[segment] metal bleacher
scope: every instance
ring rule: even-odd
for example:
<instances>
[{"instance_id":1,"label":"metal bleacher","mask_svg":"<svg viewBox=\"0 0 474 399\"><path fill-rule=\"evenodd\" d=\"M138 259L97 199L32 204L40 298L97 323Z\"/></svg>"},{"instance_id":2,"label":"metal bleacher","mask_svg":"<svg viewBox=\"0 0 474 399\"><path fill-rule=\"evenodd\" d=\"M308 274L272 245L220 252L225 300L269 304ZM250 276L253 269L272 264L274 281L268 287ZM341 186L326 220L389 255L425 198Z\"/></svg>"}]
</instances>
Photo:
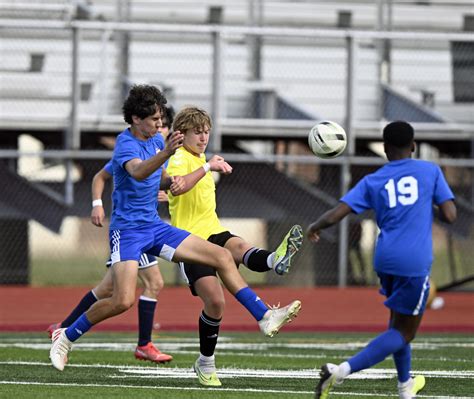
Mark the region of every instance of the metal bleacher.
<instances>
[{"instance_id":1,"label":"metal bleacher","mask_svg":"<svg viewBox=\"0 0 474 399\"><path fill-rule=\"evenodd\" d=\"M0 129L21 128L22 123L30 129L29 121L20 121L26 111L37 124L50 124L52 129L62 125L68 117L70 109L70 60L71 42L70 33L56 30L32 30L4 28L0 74L2 80ZM344 120L346 51L343 39L322 39L306 41L267 37L263 53L264 85L275 90L298 106L315 114L339 121ZM160 35L136 34L130 48L133 55L128 80L135 82L148 82L162 84L172 89L170 97L177 107L191 102L210 109L212 77L209 70L212 48L209 35L186 35L178 33L165 33ZM473 123L474 113L469 111L471 104L454 104L449 42L426 42L415 44L398 40L392 48L392 87L415 103L421 103L423 94L428 90L436 97L435 109L449 120L462 123ZM116 130L120 123L119 110L110 105L118 95L116 61L119 49L109 44L105 60L99 31L82 38L81 46L80 80L82 85L81 119L86 126ZM339 10L349 10L352 14L352 26L357 29L373 28L377 22L377 8L373 1L274 1L264 2L263 26L294 26L316 28L336 28ZM202 1L150 2L152 1L130 1L130 21L206 24L209 6L224 6L223 25L246 25L248 15L248 1ZM432 2L394 1L392 29L429 30L436 32L462 30L462 17L474 9L469 2ZM242 44L243 36L230 37L226 49L225 66L226 118L248 118L248 98L255 86L248 82L247 48ZM360 64L364 67L358 69L358 89L357 118L361 121L377 120L377 51L368 40L359 49ZM65 1L37 1L26 7L24 3L14 2L2 3L2 17L31 20L33 13L40 19L69 20L72 16L71 8L74 3ZM105 0L90 2L90 15L94 20L116 20L116 2ZM32 58L39 55L44 57L42 69L31 70ZM119 121L111 124L94 125L98 118L105 121ZM104 95L109 104L104 106Z\"/></svg>"}]
</instances>

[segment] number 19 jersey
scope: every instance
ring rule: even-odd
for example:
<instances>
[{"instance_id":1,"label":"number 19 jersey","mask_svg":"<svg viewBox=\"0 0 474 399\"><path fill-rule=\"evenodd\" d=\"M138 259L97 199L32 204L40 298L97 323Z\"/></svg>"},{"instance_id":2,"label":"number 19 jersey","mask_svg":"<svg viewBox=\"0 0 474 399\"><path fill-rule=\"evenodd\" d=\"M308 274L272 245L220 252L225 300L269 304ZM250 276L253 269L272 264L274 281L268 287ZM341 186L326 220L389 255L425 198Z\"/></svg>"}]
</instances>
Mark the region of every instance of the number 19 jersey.
<instances>
[{"instance_id":1,"label":"number 19 jersey","mask_svg":"<svg viewBox=\"0 0 474 399\"><path fill-rule=\"evenodd\" d=\"M340 200L345 203L357 214L372 208L376 214L377 224L380 230L377 242L374 259L375 271L401 276L419 277L429 275L433 258L432 242L433 204L439 204L455 198L439 166L429 162L407 158L401 160L391 161L372 174L366 176Z\"/></svg>"}]
</instances>

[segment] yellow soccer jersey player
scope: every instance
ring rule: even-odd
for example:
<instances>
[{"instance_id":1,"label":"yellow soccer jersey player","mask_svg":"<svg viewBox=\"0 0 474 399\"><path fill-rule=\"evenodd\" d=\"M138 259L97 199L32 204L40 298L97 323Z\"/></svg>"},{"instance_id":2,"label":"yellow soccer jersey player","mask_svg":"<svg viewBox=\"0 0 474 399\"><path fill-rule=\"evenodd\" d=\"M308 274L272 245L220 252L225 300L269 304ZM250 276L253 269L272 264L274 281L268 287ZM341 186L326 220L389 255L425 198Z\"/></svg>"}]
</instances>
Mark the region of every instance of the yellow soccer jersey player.
<instances>
[{"instance_id":1,"label":"yellow soccer jersey player","mask_svg":"<svg viewBox=\"0 0 474 399\"><path fill-rule=\"evenodd\" d=\"M178 149L170 159L167 169L170 176L182 176L185 181L184 187L172 184L170 189L173 194L169 194L169 208L172 225L187 230L211 243L224 248L229 251L236 265L244 264L249 269L256 272L266 272L273 270L280 275L288 274L292 259L302 244L302 230L300 226L293 226L283 240L279 247L273 252L255 247L240 237L236 236L221 225L216 213L215 184L210 171L226 174L232 173L232 168L220 155L213 155L207 162L204 153L208 144L212 125L211 119L207 112L196 107L186 107L177 114L173 123L174 134L183 133L183 147ZM208 387L216 387L222 385L216 372L214 352L216 346L225 303L223 291L214 269L206 265L180 262L179 266L182 277L187 283L193 295L200 297L203 303L203 309L199 319L200 354L194 365L194 369L201 384ZM270 337L274 336L280 328L297 314L301 306L300 301L295 301L284 307L275 309L275 315L271 318L264 315L259 322L260 327L264 334Z\"/></svg>"},{"instance_id":2,"label":"yellow soccer jersey player","mask_svg":"<svg viewBox=\"0 0 474 399\"><path fill-rule=\"evenodd\" d=\"M220 233L227 230L221 225L216 212L215 184L211 173L209 170L205 175L190 191L176 197L169 193L169 210L171 217L171 224L206 239L211 235ZM205 166L206 162L206 157L204 153L198 154L193 154L183 147L180 147L170 159L167 169L168 173L172 176L183 176L189 174L198 169Z\"/></svg>"}]
</instances>

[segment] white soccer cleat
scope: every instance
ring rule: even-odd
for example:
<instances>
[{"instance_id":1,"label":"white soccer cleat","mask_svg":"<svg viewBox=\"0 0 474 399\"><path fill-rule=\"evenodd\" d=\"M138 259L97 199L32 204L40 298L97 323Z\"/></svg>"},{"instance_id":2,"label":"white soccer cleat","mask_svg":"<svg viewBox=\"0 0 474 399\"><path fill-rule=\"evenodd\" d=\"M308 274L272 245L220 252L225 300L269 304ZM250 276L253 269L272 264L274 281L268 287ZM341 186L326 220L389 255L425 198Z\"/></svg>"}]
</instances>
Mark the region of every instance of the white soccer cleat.
<instances>
[{"instance_id":1,"label":"white soccer cleat","mask_svg":"<svg viewBox=\"0 0 474 399\"><path fill-rule=\"evenodd\" d=\"M50 351L50 358L53 366L62 372L68 360L67 356L72 347L72 343L67 337L65 333L66 328L60 328L53 331L52 338L52 345Z\"/></svg>"},{"instance_id":2,"label":"white soccer cleat","mask_svg":"<svg viewBox=\"0 0 474 399\"><path fill-rule=\"evenodd\" d=\"M402 399L409 399L416 398L416 394L423 389L426 383L425 377L421 375L418 375L409 379L406 383L398 384L399 398Z\"/></svg>"},{"instance_id":3,"label":"white soccer cleat","mask_svg":"<svg viewBox=\"0 0 474 399\"><path fill-rule=\"evenodd\" d=\"M301 308L301 303L299 300L295 300L290 304L282 308L276 307L271 308L267 311L262 319L258 322L260 329L266 336L271 337L275 336L283 325L290 322L295 317L296 317Z\"/></svg>"}]
</instances>

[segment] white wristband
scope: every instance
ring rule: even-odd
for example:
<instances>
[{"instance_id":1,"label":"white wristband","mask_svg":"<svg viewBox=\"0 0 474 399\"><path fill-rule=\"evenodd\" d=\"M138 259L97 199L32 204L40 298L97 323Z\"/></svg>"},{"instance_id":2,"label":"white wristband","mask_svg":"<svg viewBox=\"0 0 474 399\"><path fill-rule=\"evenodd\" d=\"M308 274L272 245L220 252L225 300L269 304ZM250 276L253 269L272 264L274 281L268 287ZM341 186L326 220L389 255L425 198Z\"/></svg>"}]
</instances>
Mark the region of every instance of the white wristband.
<instances>
[{"instance_id":1,"label":"white wristband","mask_svg":"<svg viewBox=\"0 0 474 399\"><path fill-rule=\"evenodd\" d=\"M92 203L92 207L101 206L103 206L103 203L101 199L95 199L97 200L93 200Z\"/></svg>"},{"instance_id":2,"label":"white wristband","mask_svg":"<svg viewBox=\"0 0 474 399\"><path fill-rule=\"evenodd\" d=\"M207 162L202 166L205 171L205 173L209 172L211 168L210 164Z\"/></svg>"}]
</instances>

